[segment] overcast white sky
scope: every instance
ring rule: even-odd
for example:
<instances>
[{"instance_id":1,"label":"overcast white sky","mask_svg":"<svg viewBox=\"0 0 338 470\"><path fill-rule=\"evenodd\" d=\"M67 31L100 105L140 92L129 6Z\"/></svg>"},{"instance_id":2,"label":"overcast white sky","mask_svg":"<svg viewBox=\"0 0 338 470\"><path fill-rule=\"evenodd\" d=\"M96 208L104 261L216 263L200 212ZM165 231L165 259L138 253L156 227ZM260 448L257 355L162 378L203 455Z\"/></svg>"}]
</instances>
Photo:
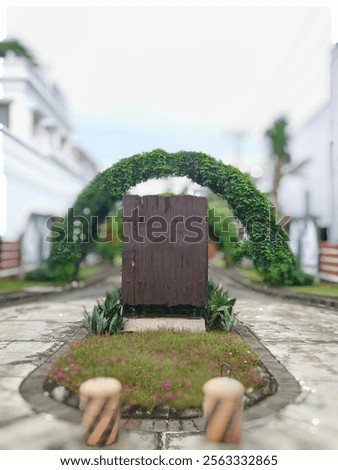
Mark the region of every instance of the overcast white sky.
<instances>
[{"instance_id":1,"label":"overcast white sky","mask_svg":"<svg viewBox=\"0 0 338 470\"><path fill-rule=\"evenodd\" d=\"M326 8L248 8L193 8L101 8L80 6L73 8L7 8L8 36L19 38L31 48L40 63L48 65L58 83L69 99L73 125L78 141L104 167L121 157L160 147L172 152L182 149L203 151L233 163L236 150L236 133L245 130L247 137L242 140L241 156L249 167L259 162L265 150L257 140L275 117L286 114L295 130L327 101L329 93L330 33L330 10Z\"/></svg>"}]
</instances>

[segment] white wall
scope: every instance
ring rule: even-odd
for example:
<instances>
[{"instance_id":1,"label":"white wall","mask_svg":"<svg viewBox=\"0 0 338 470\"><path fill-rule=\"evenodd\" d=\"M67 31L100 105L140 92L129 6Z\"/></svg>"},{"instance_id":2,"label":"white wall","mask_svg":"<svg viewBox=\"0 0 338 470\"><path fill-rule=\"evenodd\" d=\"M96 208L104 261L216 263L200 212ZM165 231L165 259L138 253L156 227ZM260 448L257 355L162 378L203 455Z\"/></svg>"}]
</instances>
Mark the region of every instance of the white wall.
<instances>
[{"instance_id":1,"label":"white wall","mask_svg":"<svg viewBox=\"0 0 338 470\"><path fill-rule=\"evenodd\" d=\"M68 208L72 206L77 195L83 188L85 183L76 175L38 154L15 138L9 132L3 131L3 146L4 170L7 182L7 218L6 222L7 230L5 236L6 240L17 240L22 234L31 214L56 215L63 216Z\"/></svg>"},{"instance_id":2,"label":"white wall","mask_svg":"<svg viewBox=\"0 0 338 470\"><path fill-rule=\"evenodd\" d=\"M305 215L306 207L305 197L307 190L309 193L309 207L311 215L317 217L317 222L319 226L326 227L330 225L331 221L331 195L329 182L331 177L330 172L330 108L328 104L312 119L305 125L301 132L292 139L290 150L293 162L298 163L308 157L309 162L303 167L299 175L292 175L284 177L281 183L279 194L279 198L281 210L284 214L296 217L300 217Z\"/></svg>"},{"instance_id":3,"label":"white wall","mask_svg":"<svg viewBox=\"0 0 338 470\"><path fill-rule=\"evenodd\" d=\"M332 54L331 73L331 122L332 144L331 168L332 174L332 204L331 221L332 219L331 228L329 234L329 241L333 243L338 243L338 46L337 44Z\"/></svg>"}]
</instances>

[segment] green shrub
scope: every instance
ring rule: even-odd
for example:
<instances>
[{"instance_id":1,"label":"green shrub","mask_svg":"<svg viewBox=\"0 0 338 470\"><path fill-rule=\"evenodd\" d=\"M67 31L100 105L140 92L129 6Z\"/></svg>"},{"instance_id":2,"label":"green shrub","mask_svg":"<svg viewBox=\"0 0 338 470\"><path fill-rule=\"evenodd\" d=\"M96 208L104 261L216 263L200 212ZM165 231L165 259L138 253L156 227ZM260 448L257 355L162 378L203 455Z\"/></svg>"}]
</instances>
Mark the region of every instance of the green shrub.
<instances>
[{"instance_id":1,"label":"green shrub","mask_svg":"<svg viewBox=\"0 0 338 470\"><path fill-rule=\"evenodd\" d=\"M123 331L124 327L124 320L123 318L124 308L121 302L121 293L120 289L115 289L112 293L108 293L104 301L99 301L89 314L85 309L83 324L88 333L102 335L107 334L112 335ZM236 319L233 309L236 300L228 298L228 292L223 290L210 280L208 283L208 306L202 309L202 315L205 321L206 330L209 331L215 330L227 332L232 331L236 323ZM192 311L195 308L191 307Z\"/></svg>"},{"instance_id":2,"label":"green shrub","mask_svg":"<svg viewBox=\"0 0 338 470\"><path fill-rule=\"evenodd\" d=\"M123 311L123 307L120 300L120 289L117 289L111 293L108 293L104 301L97 304L93 309L91 313L88 313L85 309L83 324L84 328L88 331L89 334L96 334L100 335L107 334L112 335L121 332L124 328Z\"/></svg>"},{"instance_id":3,"label":"green shrub","mask_svg":"<svg viewBox=\"0 0 338 470\"><path fill-rule=\"evenodd\" d=\"M204 317L206 329L207 331L216 330L227 332L232 331L236 324L235 314L233 309L236 299L229 299L228 292L223 290L220 286L217 286L214 282L210 281L208 283L208 305L205 310Z\"/></svg>"},{"instance_id":4,"label":"green shrub","mask_svg":"<svg viewBox=\"0 0 338 470\"><path fill-rule=\"evenodd\" d=\"M108 260L113 262L114 258L121 254L122 241L121 243L122 235L122 210L118 211L114 210L109 213L111 218L112 222L111 224L102 224L100 227L103 233L99 233L101 238L105 238L104 242L101 240L92 242L92 250L104 260Z\"/></svg>"},{"instance_id":5,"label":"green shrub","mask_svg":"<svg viewBox=\"0 0 338 470\"><path fill-rule=\"evenodd\" d=\"M53 280L54 278L54 272L49 278L49 272L47 264L43 264L38 267L30 271L28 271L25 275L25 279L30 281L49 280Z\"/></svg>"},{"instance_id":6,"label":"green shrub","mask_svg":"<svg viewBox=\"0 0 338 470\"><path fill-rule=\"evenodd\" d=\"M231 212L226 202L222 199L212 195L208 200L208 215L209 233L211 241L216 241L217 249L223 253L226 265L232 265L236 260L237 247L239 243L237 239L237 229Z\"/></svg>"}]
</instances>

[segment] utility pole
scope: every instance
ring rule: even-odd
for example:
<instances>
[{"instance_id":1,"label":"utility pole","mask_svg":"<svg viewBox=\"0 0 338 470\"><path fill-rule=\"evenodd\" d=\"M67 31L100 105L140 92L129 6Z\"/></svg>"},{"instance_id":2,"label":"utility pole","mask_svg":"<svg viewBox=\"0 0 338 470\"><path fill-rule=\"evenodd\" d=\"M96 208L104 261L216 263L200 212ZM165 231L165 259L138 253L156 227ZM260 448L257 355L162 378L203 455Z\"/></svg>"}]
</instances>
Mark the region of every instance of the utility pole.
<instances>
[{"instance_id":1,"label":"utility pole","mask_svg":"<svg viewBox=\"0 0 338 470\"><path fill-rule=\"evenodd\" d=\"M245 140L247 136L247 131L243 130L235 130L231 131L225 131L225 137L230 140L232 149L232 158L234 166L238 167L242 172L244 169L244 153L243 149Z\"/></svg>"}]
</instances>

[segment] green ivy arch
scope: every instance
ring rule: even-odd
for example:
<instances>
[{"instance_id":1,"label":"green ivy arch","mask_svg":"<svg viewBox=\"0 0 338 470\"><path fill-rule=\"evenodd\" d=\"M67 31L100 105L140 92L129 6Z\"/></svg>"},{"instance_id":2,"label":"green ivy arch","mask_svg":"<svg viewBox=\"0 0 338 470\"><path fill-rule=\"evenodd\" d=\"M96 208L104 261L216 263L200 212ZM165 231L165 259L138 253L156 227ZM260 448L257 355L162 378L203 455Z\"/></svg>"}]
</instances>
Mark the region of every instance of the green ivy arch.
<instances>
[{"instance_id":1,"label":"green ivy arch","mask_svg":"<svg viewBox=\"0 0 338 470\"><path fill-rule=\"evenodd\" d=\"M75 216L85 217L89 224L96 224L103 220L116 200L120 200L131 187L153 178L161 178L171 176L186 176L196 183L209 188L216 194L226 199L233 212L247 229L249 236L249 240L239 245L239 256L246 256L251 259L255 267L267 283L274 285L286 285L311 283L311 277L301 272L297 267L295 258L288 245L286 232L276 224L275 213L265 193L259 192L249 178L237 169L203 153L182 151L172 154L160 149L122 159L95 177L79 195L73 208ZM90 243L84 243L80 236L74 241L63 240L53 244L48 263L48 269L53 272L61 272L71 279L76 276L80 263L90 247ZM98 218L93 221L93 214ZM69 239L73 239L72 232ZM64 224L67 224L67 216Z\"/></svg>"}]
</instances>

